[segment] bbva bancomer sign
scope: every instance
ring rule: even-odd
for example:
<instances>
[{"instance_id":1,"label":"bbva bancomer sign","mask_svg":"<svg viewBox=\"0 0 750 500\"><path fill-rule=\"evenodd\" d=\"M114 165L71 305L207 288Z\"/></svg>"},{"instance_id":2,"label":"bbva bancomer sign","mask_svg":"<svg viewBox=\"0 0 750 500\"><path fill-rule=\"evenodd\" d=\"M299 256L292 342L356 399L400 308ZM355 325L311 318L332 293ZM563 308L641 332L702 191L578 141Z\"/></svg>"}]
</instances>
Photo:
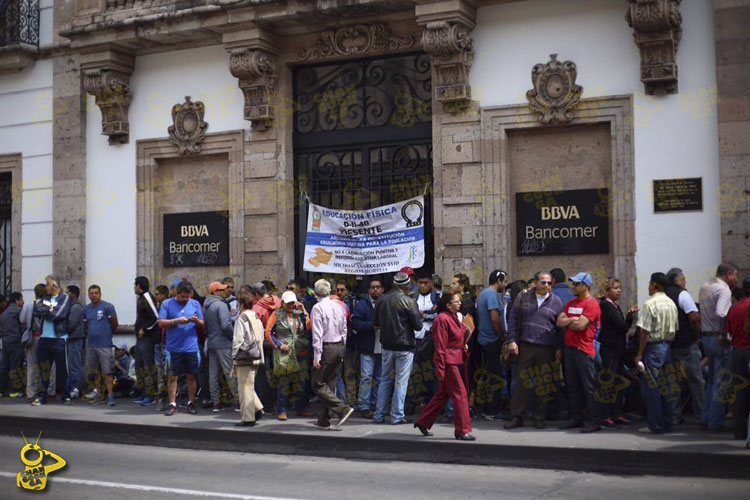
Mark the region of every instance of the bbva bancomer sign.
<instances>
[{"instance_id":1,"label":"bbva bancomer sign","mask_svg":"<svg viewBox=\"0 0 750 500\"><path fill-rule=\"evenodd\" d=\"M163 214L163 229L164 267L203 266L224 266L229 264L229 250L228 211L223 211L170 214Z\"/></svg>"},{"instance_id":2,"label":"bbva bancomer sign","mask_svg":"<svg viewBox=\"0 0 750 500\"><path fill-rule=\"evenodd\" d=\"M541 255L602 254L609 253L609 214L610 200L608 188L542 192L525 192L516 194L516 248L518 256Z\"/></svg>"}]
</instances>

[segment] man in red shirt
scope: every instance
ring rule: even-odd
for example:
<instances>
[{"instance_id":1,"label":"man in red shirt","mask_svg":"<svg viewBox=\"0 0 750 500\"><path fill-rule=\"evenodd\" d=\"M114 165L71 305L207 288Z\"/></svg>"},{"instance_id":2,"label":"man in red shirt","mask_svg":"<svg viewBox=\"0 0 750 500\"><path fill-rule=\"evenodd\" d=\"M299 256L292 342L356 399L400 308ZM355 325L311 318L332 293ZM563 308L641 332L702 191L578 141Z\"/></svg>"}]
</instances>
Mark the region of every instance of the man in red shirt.
<instances>
[{"instance_id":1,"label":"man in red shirt","mask_svg":"<svg viewBox=\"0 0 750 500\"><path fill-rule=\"evenodd\" d=\"M727 329L731 336L733 349L731 361L731 376L730 385L739 385L732 409L734 416L734 438L739 439L747 439L748 425L747 421L750 404L750 388L746 384L750 377L750 277L746 277L742 284L743 298L734 304L728 312L726 317Z\"/></svg>"},{"instance_id":2,"label":"man in red shirt","mask_svg":"<svg viewBox=\"0 0 750 500\"><path fill-rule=\"evenodd\" d=\"M595 363L596 350L594 343L597 329L600 323L601 313L598 301L589 294L593 281L589 273L581 272L569 279L573 284L574 299L570 300L558 317L557 326L565 329L565 342L564 361L565 381L569 396L570 420L560 428L569 429L583 426L580 432L587 433L599 431L601 428L598 423L594 398ZM586 411L586 425L583 427L584 415L584 407Z\"/></svg>"}]
</instances>

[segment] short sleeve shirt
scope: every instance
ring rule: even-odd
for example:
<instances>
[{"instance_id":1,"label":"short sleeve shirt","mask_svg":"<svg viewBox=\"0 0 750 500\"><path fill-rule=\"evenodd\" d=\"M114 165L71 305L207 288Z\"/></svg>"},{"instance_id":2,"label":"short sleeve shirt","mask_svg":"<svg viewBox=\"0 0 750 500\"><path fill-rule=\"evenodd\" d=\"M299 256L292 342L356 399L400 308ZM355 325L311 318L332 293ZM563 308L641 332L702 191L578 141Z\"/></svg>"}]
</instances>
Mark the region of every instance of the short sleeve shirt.
<instances>
[{"instance_id":1,"label":"short sleeve shirt","mask_svg":"<svg viewBox=\"0 0 750 500\"><path fill-rule=\"evenodd\" d=\"M598 302L594 297L589 297L583 300L575 298L568 302L562 311L570 318L577 318L581 316L586 316L589 320L588 327L583 331L576 331L569 328L565 330L565 345L579 350L590 356L596 356L596 349L594 343L597 328L599 327L601 319L601 310Z\"/></svg>"},{"instance_id":2,"label":"short sleeve shirt","mask_svg":"<svg viewBox=\"0 0 750 500\"><path fill-rule=\"evenodd\" d=\"M117 316L113 305L105 301L100 301L97 305L89 304L85 306L82 319L87 324L88 330L88 335L87 346L92 348L97 347L110 347L113 345L112 340L112 327L110 318Z\"/></svg>"},{"instance_id":3,"label":"short sleeve shirt","mask_svg":"<svg viewBox=\"0 0 750 500\"><path fill-rule=\"evenodd\" d=\"M499 335L502 335L502 332L496 332L492 320L490 311L495 310L502 316L502 306L499 295L493 288L489 287L481 292L477 300L477 312L479 323L479 331L477 339L480 345L484 346L500 340Z\"/></svg>"},{"instance_id":4,"label":"short sleeve shirt","mask_svg":"<svg viewBox=\"0 0 750 500\"><path fill-rule=\"evenodd\" d=\"M166 349L170 352L197 352L199 349L198 345L197 326L191 322L172 326L166 329ZM185 304L180 304L176 299L172 298L167 300L161 305L158 319L175 319L181 317L189 318L195 315L202 320L204 319L203 311L200 303L193 299L189 299Z\"/></svg>"},{"instance_id":5,"label":"short sleeve shirt","mask_svg":"<svg viewBox=\"0 0 750 500\"><path fill-rule=\"evenodd\" d=\"M663 292L657 292L649 298L639 312L637 326L649 332L649 342L659 342L666 341L670 342L674 339L678 326L678 313L677 308L673 301Z\"/></svg>"}]
</instances>

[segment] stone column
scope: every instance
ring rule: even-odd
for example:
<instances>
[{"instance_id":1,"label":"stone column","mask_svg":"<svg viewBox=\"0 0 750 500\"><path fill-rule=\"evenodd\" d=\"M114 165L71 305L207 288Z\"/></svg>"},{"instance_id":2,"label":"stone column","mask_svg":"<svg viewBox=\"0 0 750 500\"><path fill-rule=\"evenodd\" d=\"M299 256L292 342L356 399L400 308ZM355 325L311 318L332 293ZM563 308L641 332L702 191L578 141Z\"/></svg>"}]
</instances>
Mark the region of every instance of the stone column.
<instances>
[{"instance_id":1,"label":"stone column","mask_svg":"<svg viewBox=\"0 0 750 500\"><path fill-rule=\"evenodd\" d=\"M473 283L483 283L490 267L497 265L487 254L490 246L482 202L492 189L483 182L481 158L481 129L478 103L472 101L469 76L473 53L473 43L469 33L475 24L476 9L464 1L440 1L418 0L416 7L417 22L423 26L422 47L431 56L433 87L433 193L436 272L447 282L453 274L460 272L467 274Z\"/></svg>"},{"instance_id":2,"label":"stone column","mask_svg":"<svg viewBox=\"0 0 750 500\"><path fill-rule=\"evenodd\" d=\"M283 87L291 95L288 71L279 64L277 50L272 35L251 25L240 31L225 33L223 39L225 48L231 53L229 71L236 77L244 99L244 118L250 122L251 130L245 130L243 187L245 221L244 270L246 282L256 282L267 278L282 286L293 270L294 243L293 206L288 205L293 199L289 194L292 186L289 180L293 178L291 163L287 158L291 150L291 144L286 133L290 123L285 109L280 106Z\"/></svg>"},{"instance_id":3,"label":"stone column","mask_svg":"<svg viewBox=\"0 0 750 500\"><path fill-rule=\"evenodd\" d=\"M72 53L53 58L53 244L54 252L52 273L61 279L64 286L75 284L80 286L84 283L86 255L86 147L85 94L83 90L80 66L80 57L76 54Z\"/></svg>"},{"instance_id":4,"label":"stone column","mask_svg":"<svg viewBox=\"0 0 750 500\"><path fill-rule=\"evenodd\" d=\"M739 266L742 276L750 276L750 59L747 55L750 47L750 0L714 0L715 45L717 72L720 197L721 212L722 258Z\"/></svg>"}]
</instances>

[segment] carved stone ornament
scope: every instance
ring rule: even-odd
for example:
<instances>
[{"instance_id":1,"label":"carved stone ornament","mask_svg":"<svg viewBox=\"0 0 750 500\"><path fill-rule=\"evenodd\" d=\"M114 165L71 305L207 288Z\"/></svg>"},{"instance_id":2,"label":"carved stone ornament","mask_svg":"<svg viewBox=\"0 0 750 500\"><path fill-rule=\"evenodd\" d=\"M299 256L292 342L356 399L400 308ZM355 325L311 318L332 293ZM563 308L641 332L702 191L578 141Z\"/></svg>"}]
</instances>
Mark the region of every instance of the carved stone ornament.
<instances>
[{"instance_id":1,"label":"carved stone ornament","mask_svg":"<svg viewBox=\"0 0 750 500\"><path fill-rule=\"evenodd\" d=\"M230 62L230 73L239 79L239 86L243 93L244 99L244 119L250 121L253 128L262 130L273 125L274 115L271 101L278 81L276 58L273 54L259 49L239 48L231 51Z\"/></svg>"},{"instance_id":2,"label":"carved stone ornament","mask_svg":"<svg viewBox=\"0 0 750 500\"><path fill-rule=\"evenodd\" d=\"M550 61L545 64L536 64L532 70L532 80L533 88L527 91L526 95L531 108L539 114L539 121L544 124L560 124L569 122L572 118L572 111L578 105L583 89L575 83L577 76L577 68L574 62L570 61L561 62L557 60L557 54L550 54Z\"/></svg>"},{"instance_id":3,"label":"carved stone ornament","mask_svg":"<svg viewBox=\"0 0 750 500\"><path fill-rule=\"evenodd\" d=\"M641 62L641 80L645 86L645 93L649 95L658 94L669 94L678 92L678 68L676 62L676 54L682 34L682 18L679 8L681 0L628 0L630 5L626 15L626 21L634 30L635 43L640 48Z\"/></svg>"},{"instance_id":4,"label":"carved stone ornament","mask_svg":"<svg viewBox=\"0 0 750 500\"><path fill-rule=\"evenodd\" d=\"M436 74L436 99L444 104L460 104L471 100L471 89L469 83L469 71L473 58L473 43L467 27L461 24L444 21L436 21L425 24L422 36L422 45L425 52L431 55L431 62Z\"/></svg>"},{"instance_id":5,"label":"carved stone ornament","mask_svg":"<svg viewBox=\"0 0 750 500\"><path fill-rule=\"evenodd\" d=\"M190 96L186 96L184 104L177 104L172 107L172 113L173 125L169 126L168 131L170 141L178 147L179 154L194 154L201 151L201 144L205 137L207 127L208 123L203 120L205 112L205 105L201 102L192 102Z\"/></svg>"},{"instance_id":6,"label":"carved stone ornament","mask_svg":"<svg viewBox=\"0 0 750 500\"><path fill-rule=\"evenodd\" d=\"M382 24L367 25L363 24L358 24L323 31L315 46L309 49L301 49L296 53L299 60L308 60L344 56L351 56L374 52L384 52L413 47L415 42L413 36L396 37Z\"/></svg>"},{"instance_id":7,"label":"carved stone ornament","mask_svg":"<svg viewBox=\"0 0 750 500\"><path fill-rule=\"evenodd\" d=\"M84 85L87 92L95 97L95 103L100 109L102 116L102 134L109 136L109 144L124 144L128 142L129 136L129 130L128 113L130 101L132 96L129 85L129 75L119 71L104 69L91 69L84 72Z\"/></svg>"}]
</instances>

